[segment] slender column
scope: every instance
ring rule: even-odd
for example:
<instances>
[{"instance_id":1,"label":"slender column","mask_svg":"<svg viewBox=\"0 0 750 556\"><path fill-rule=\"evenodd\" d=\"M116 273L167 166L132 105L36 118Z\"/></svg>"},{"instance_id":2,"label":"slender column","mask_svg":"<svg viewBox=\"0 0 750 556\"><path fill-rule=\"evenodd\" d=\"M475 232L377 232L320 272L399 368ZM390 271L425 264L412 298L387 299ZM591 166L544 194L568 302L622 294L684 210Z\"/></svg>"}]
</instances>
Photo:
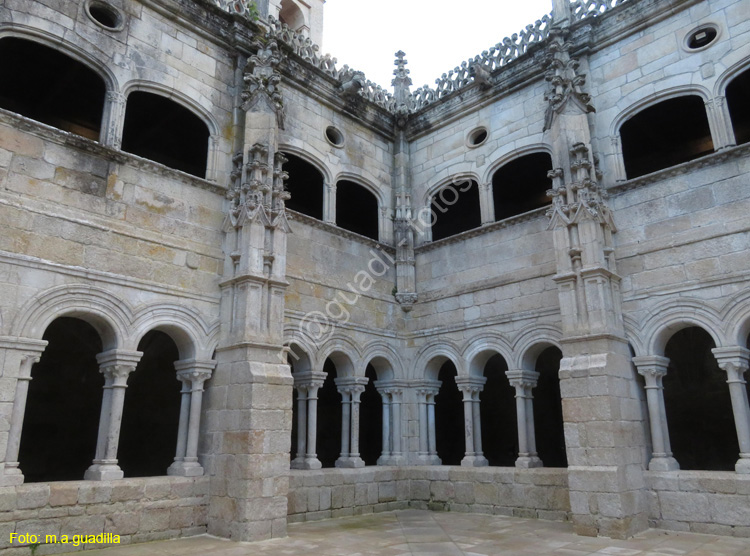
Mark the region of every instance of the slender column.
<instances>
[{"instance_id":1,"label":"slender column","mask_svg":"<svg viewBox=\"0 0 750 556\"><path fill-rule=\"evenodd\" d=\"M304 468L304 463L306 451L307 407L307 391L308 389L306 385L294 385L298 392L297 401L297 442L296 457L291 463L291 468Z\"/></svg>"},{"instance_id":2,"label":"slender column","mask_svg":"<svg viewBox=\"0 0 750 556\"><path fill-rule=\"evenodd\" d=\"M482 433L479 391L472 392L472 406L474 429L474 451L478 459L479 458L483 458L482 441Z\"/></svg>"},{"instance_id":3,"label":"slender column","mask_svg":"<svg viewBox=\"0 0 750 556\"><path fill-rule=\"evenodd\" d=\"M401 418L401 404L402 390L398 389L391 390L392 402L391 406L392 410L392 419L393 457L399 459L403 458L402 449Z\"/></svg>"},{"instance_id":4,"label":"slender column","mask_svg":"<svg viewBox=\"0 0 750 556\"><path fill-rule=\"evenodd\" d=\"M324 196L323 219L324 221L330 223L335 224L336 220L336 197L337 185L325 183L323 191Z\"/></svg>"},{"instance_id":5,"label":"slender column","mask_svg":"<svg viewBox=\"0 0 750 556\"><path fill-rule=\"evenodd\" d=\"M113 91L108 91L105 97L105 102L103 124L100 134L100 142L105 145L119 150L121 146L126 98L121 93Z\"/></svg>"},{"instance_id":6,"label":"slender column","mask_svg":"<svg viewBox=\"0 0 750 556\"><path fill-rule=\"evenodd\" d=\"M318 398L317 396L319 388L322 387L322 383L312 383L308 386L307 409L307 440L306 469L317 469L323 467L317 457L317 402Z\"/></svg>"},{"instance_id":7,"label":"slender column","mask_svg":"<svg viewBox=\"0 0 750 556\"><path fill-rule=\"evenodd\" d=\"M672 456L664 404L662 379L666 375L669 362L669 358L658 356L643 356L632 358L638 371L645 379L645 383L652 441L652 458L648 465L649 470L658 471L667 471L679 469L679 464Z\"/></svg>"},{"instance_id":8,"label":"slender column","mask_svg":"<svg viewBox=\"0 0 750 556\"><path fill-rule=\"evenodd\" d=\"M418 457L423 458L428 455L428 434L427 411L427 399L428 391L421 389L417 391L419 401L419 452Z\"/></svg>"},{"instance_id":9,"label":"slender column","mask_svg":"<svg viewBox=\"0 0 750 556\"><path fill-rule=\"evenodd\" d=\"M351 433L350 429L351 421L351 395L349 389L339 390L342 397L342 416L341 439L341 458L346 458L350 456L350 441Z\"/></svg>"},{"instance_id":10,"label":"slender column","mask_svg":"<svg viewBox=\"0 0 750 556\"><path fill-rule=\"evenodd\" d=\"M727 381L729 388L736 429L740 450L739 459L736 464L735 469L737 473L750 474L750 408L744 375L748 368L748 362L750 358L750 350L740 347L728 347L726 348L714 348L712 351L721 369L727 373Z\"/></svg>"},{"instance_id":11,"label":"slender column","mask_svg":"<svg viewBox=\"0 0 750 556\"><path fill-rule=\"evenodd\" d=\"M41 358L41 350L37 352L24 354L21 359L17 381L6 450L3 475L0 479L0 485L9 486L23 483L24 477L19 467L18 458L25 411L32 368Z\"/></svg>"},{"instance_id":12,"label":"slender column","mask_svg":"<svg viewBox=\"0 0 750 556\"><path fill-rule=\"evenodd\" d=\"M435 421L436 423L435 414L435 393L431 393L427 395L428 423L428 448L429 456L432 457L437 458L436 440Z\"/></svg>"},{"instance_id":13,"label":"slender column","mask_svg":"<svg viewBox=\"0 0 750 556\"><path fill-rule=\"evenodd\" d=\"M190 397L191 388L190 381L184 377L178 377L182 385L181 394L181 401L177 444L175 462L184 461L186 453L189 424L190 407L191 395Z\"/></svg>"},{"instance_id":14,"label":"slender column","mask_svg":"<svg viewBox=\"0 0 750 556\"><path fill-rule=\"evenodd\" d=\"M518 437L519 441L519 456L516 461L516 468L531 468L540 467L544 464L537 455L533 414L533 399L532 390L537 384L539 373L527 370L509 370L505 372L510 383L515 389Z\"/></svg>"},{"instance_id":15,"label":"slender column","mask_svg":"<svg viewBox=\"0 0 750 556\"><path fill-rule=\"evenodd\" d=\"M204 472L203 468L198 462L197 456L203 391L203 385L211 376L216 364L216 360L202 361L192 359L175 362L177 377L183 384L182 399L178 432L177 457L167 470L167 475L182 476L202 476Z\"/></svg>"},{"instance_id":16,"label":"slender column","mask_svg":"<svg viewBox=\"0 0 750 556\"><path fill-rule=\"evenodd\" d=\"M388 391L384 389L379 389L382 401L382 453L378 461L378 465L390 465L391 455L392 455L391 448L390 419L390 395Z\"/></svg>"},{"instance_id":17,"label":"slender column","mask_svg":"<svg viewBox=\"0 0 750 556\"><path fill-rule=\"evenodd\" d=\"M360 396L364 391L365 387L361 385L352 387L351 398L352 409L351 416L351 441L350 456L354 459L360 458L359 447L360 425Z\"/></svg>"},{"instance_id":18,"label":"slender column","mask_svg":"<svg viewBox=\"0 0 750 556\"><path fill-rule=\"evenodd\" d=\"M475 456L474 447L473 407L472 390L470 386L458 386L463 395L464 417L465 439L465 456L460 464L473 467L473 460Z\"/></svg>"},{"instance_id":19,"label":"slender column","mask_svg":"<svg viewBox=\"0 0 750 556\"><path fill-rule=\"evenodd\" d=\"M491 181L490 183L479 184L480 202L481 224L483 225L489 225L495 221L495 215L493 193Z\"/></svg>"},{"instance_id":20,"label":"slender column","mask_svg":"<svg viewBox=\"0 0 750 556\"><path fill-rule=\"evenodd\" d=\"M117 464L117 455L127 379L130 373L134 371L142 355L142 352L128 352L121 350L112 350L96 355L100 366L100 372L104 375L105 379L102 408L100 416L99 433L95 459L84 475L85 480L114 480L123 478L123 473Z\"/></svg>"}]
</instances>

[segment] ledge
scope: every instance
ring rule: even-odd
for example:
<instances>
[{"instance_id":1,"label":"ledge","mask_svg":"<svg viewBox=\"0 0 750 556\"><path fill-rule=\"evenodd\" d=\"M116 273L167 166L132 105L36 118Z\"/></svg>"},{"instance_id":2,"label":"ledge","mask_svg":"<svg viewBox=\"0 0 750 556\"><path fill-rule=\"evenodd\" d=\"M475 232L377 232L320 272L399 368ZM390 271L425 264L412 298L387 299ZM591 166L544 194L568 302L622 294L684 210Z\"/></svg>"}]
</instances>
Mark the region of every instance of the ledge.
<instances>
[{"instance_id":1,"label":"ledge","mask_svg":"<svg viewBox=\"0 0 750 556\"><path fill-rule=\"evenodd\" d=\"M359 234L339 227L335 225L287 208L287 213L290 220L300 222L325 231L338 236L353 240L378 249L384 252L395 255L397 250L392 246L380 242Z\"/></svg>"}]
</instances>

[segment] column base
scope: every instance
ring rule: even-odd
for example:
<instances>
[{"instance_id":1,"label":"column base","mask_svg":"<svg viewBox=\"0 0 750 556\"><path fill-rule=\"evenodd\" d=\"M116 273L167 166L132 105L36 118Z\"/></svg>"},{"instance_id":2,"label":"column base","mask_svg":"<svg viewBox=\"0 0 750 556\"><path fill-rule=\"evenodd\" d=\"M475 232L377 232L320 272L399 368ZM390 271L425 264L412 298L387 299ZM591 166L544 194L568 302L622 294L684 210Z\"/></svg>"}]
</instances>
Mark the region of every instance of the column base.
<instances>
[{"instance_id":1,"label":"column base","mask_svg":"<svg viewBox=\"0 0 750 556\"><path fill-rule=\"evenodd\" d=\"M489 465L488 460L483 456L472 455L470 456L465 456L462 460L460 465L464 467L481 467Z\"/></svg>"},{"instance_id":2,"label":"column base","mask_svg":"<svg viewBox=\"0 0 750 556\"><path fill-rule=\"evenodd\" d=\"M355 457L348 456L344 457L341 457L336 460L335 465L336 468L360 468L365 467L365 462L359 456Z\"/></svg>"},{"instance_id":3,"label":"column base","mask_svg":"<svg viewBox=\"0 0 750 556\"><path fill-rule=\"evenodd\" d=\"M19 462L6 462L0 475L0 486L16 486L24 483L24 476L18 466Z\"/></svg>"},{"instance_id":4,"label":"column base","mask_svg":"<svg viewBox=\"0 0 750 556\"><path fill-rule=\"evenodd\" d=\"M122 479L124 477L124 473L117 464L117 460L107 461L96 462L87 469L84 475L85 480L99 481L116 480Z\"/></svg>"},{"instance_id":5,"label":"column base","mask_svg":"<svg viewBox=\"0 0 750 556\"><path fill-rule=\"evenodd\" d=\"M167 470L167 475L172 476L196 477L204 475L204 470L200 464L196 462L178 461L174 461Z\"/></svg>"},{"instance_id":6,"label":"column base","mask_svg":"<svg viewBox=\"0 0 750 556\"><path fill-rule=\"evenodd\" d=\"M302 458L298 457L293 460L290 465L292 469L307 470L321 469L322 465L320 461L315 457L306 457Z\"/></svg>"},{"instance_id":7,"label":"column base","mask_svg":"<svg viewBox=\"0 0 750 556\"><path fill-rule=\"evenodd\" d=\"M736 473L741 474L750 474L750 454L740 454L740 458L735 465L735 469Z\"/></svg>"},{"instance_id":8,"label":"column base","mask_svg":"<svg viewBox=\"0 0 750 556\"><path fill-rule=\"evenodd\" d=\"M673 457L669 456L661 456L657 457L652 457L649 463L648 467L649 471L674 471L680 469L679 464Z\"/></svg>"},{"instance_id":9,"label":"column base","mask_svg":"<svg viewBox=\"0 0 750 556\"><path fill-rule=\"evenodd\" d=\"M515 463L515 467L521 469L538 468L543 467L543 462L539 457L535 456L519 456Z\"/></svg>"},{"instance_id":10,"label":"column base","mask_svg":"<svg viewBox=\"0 0 750 556\"><path fill-rule=\"evenodd\" d=\"M417 459L416 465L433 466L438 466L442 465L442 461L437 454L427 454L425 455L419 455Z\"/></svg>"}]
</instances>

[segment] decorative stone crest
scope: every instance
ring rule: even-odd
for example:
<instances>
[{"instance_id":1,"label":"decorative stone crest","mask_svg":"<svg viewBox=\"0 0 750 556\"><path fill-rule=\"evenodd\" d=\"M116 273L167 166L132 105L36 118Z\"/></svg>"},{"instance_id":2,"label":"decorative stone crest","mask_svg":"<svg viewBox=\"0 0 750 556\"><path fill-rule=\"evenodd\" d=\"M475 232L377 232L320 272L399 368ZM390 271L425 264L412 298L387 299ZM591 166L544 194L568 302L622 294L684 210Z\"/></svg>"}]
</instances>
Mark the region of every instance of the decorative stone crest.
<instances>
[{"instance_id":1,"label":"decorative stone crest","mask_svg":"<svg viewBox=\"0 0 750 556\"><path fill-rule=\"evenodd\" d=\"M243 103L242 107L246 111L260 112L269 111L276 114L278 126L283 130L283 99L279 84L281 78L277 68L282 59L276 39L271 39L264 43L258 39L253 42L253 46L257 48L256 54L250 57L244 75L245 88L242 93Z\"/></svg>"},{"instance_id":2,"label":"decorative stone crest","mask_svg":"<svg viewBox=\"0 0 750 556\"><path fill-rule=\"evenodd\" d=\"M366 86L366 78L363 72L355 70L349 70L341 75L341 84L337 89L343 97L350 99L356 98L361 90Z\"/></svg>"},{"instance_id":3,"label":"decorative stone crest","mask_svg":"<svg viewBox=\"0 0 750 556\"><path fill-rule=\"evenodd\" d=\"M581 90L586 80L585 75L578 73L580 62L570 57L569 52L571 45L566 39L566 32L554 28L550 33L548 51L542 63L546 69L545 78L551 85L551 89L545 95L545 100L549 103L545 117L544 131L550 130L555 114L566 112L585 113L596 111L591 103L591 96Z\"/></svg>"}]
</instances>

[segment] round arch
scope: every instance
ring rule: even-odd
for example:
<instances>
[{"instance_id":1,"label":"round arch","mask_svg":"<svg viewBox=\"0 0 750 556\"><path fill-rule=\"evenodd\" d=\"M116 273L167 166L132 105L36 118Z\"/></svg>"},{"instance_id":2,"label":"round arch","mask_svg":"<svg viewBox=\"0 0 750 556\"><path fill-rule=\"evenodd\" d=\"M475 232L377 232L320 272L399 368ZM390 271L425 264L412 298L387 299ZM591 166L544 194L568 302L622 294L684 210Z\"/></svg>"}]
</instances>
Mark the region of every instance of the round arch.
<instances>
[{"instance_id":1,"label":"round arch","mask_svg":"<svg viewBox=\"0 0 750 556\"><path fill-rule=\"evenodd\" d=\"M512 362L516 370L534 370L536 359L541 352L548 347L554 346L562 350L560 342L562 334L558 328L551 325L531 325L522 329L518 334L512 343L513 349L513 355Z\"/></svg>"},{"instance_id":2,"label":"round arch","mask_svg":"<svg viewBox=\"0 0 750 556\"><path fill-rule=\"evenodd\" d=\"M137 346L145 334L152 330L157 330L165 333L174 341L177 346L181 359L198 358L210 358L213 352L208 346L209 329L202 321L197 313L187 308L171 304L164 304L156 306L148 307L138 312L134 321L132 339L128 342L133 346Z\"/></svg>"},{"instance_id":3,"label":"round arch","mask_svg":"<svg viewBox=\"0 0 750 556\"><path fill-rule=\"evenodd\" d=\"M458 372L458 376L462 376L462 360L460 353L455 344L448 340L444 340L431 343L424 347L418 352L414 369L415 376L411 378L421 378L429 380L437 380L438 373L443 363L450 361L455 365Z\"/></svg>"},{"instance_id":4,"label":"round arch","mask_svg":"<svg viewBox=\"0 0 750 556\"><path fill-rule=\"evenodd\" d=\"M492 162L482 176L482 183L491 183L494 174L501 168L510 162L527 155L538 153L548 153L553 160L554 167L554 154L552 148L548 143L540 142L535 142L521 147L517 147L510 150L506 150Z\"/></svg>"},{"instance_id":5,"label":"round arch","mask_svg":"<svg viewBox=\"0 0 750 556\"><path fill-rule=\"evenodd\" d=\"M469 180L479 183L479 177L475 172L467 171L465 172L456 172L447 177L442 179L428 188L422 200L422 207L429 207L432 202L432 198L448 185L460 186L464 183Z\"/></svg>"},{"instance_id":6,"label":"round arch","mask_svg":"<svg viewBox=\"0 0 750 556\"><path fill-rule=\"evenodd\" d=\"M323 175L325 185L326 184L336 183L333 180L333 175L329 168L322 162L323 156L319 154L311 153L309 147L305 148L301 148L291 144L292 143L280 143L278 147L278 151L283 153L284 152L295 155L311 165Z\"/></svg>"},{"instance_id":7,"label":"round arch","mask_svg":"<svg viewBox=\"0 0 750 556\"><path fill-rule=\"evenodd\" d=\"M746 71L750 70L750 57L745 57L732 65L728 68L717 78L713 92L715 97L721 97L725 96L727 86L738 76Z\"/></svg>"},{"instance_id":8,"label":"round arch","mask_svg":"<svg viewBox=\"0 0 750 556\"><path fill-rule=\"evenodd\" d=\"M368 364L374 367L379 380L391 380L403 376L403 364L401 359L397 352L390 345L380 342L366 346L361 357L361 363L360 368L357 373L358 376L364 376Z\"/></svg>"},{"instance_id":9,"label":"round arch","mask_svg":"<svg viewBox=\"0 0 750 556\"><path fill-rule=\"evenodd\" d=\"M470 341L468 346L464 350L462 356L465 366L465 371L468 376L472 376L479 377L483 376L484 369L487 361L495 355L501 355L507 364L512 363L512 349L505 339L498 335L494 334L486 334L475 338Z\"/></svg>"},{"instance_id":10,"label":"round arch","mask_svg":"<svg viewBox=\"0 0 750 556\"><path fill-rule=\"evenodd\" d=\"M683 300L671 301L659 305L652 310L652 317L644 323L642 336L647 343L647 355L664 355L664 350L669 339L678 331L693 326L701 328L707 332L712 338L716 347L725 347L727 343L723 334L720 316L712 309L698 300Z\"/></svg>"}]
</instances>

